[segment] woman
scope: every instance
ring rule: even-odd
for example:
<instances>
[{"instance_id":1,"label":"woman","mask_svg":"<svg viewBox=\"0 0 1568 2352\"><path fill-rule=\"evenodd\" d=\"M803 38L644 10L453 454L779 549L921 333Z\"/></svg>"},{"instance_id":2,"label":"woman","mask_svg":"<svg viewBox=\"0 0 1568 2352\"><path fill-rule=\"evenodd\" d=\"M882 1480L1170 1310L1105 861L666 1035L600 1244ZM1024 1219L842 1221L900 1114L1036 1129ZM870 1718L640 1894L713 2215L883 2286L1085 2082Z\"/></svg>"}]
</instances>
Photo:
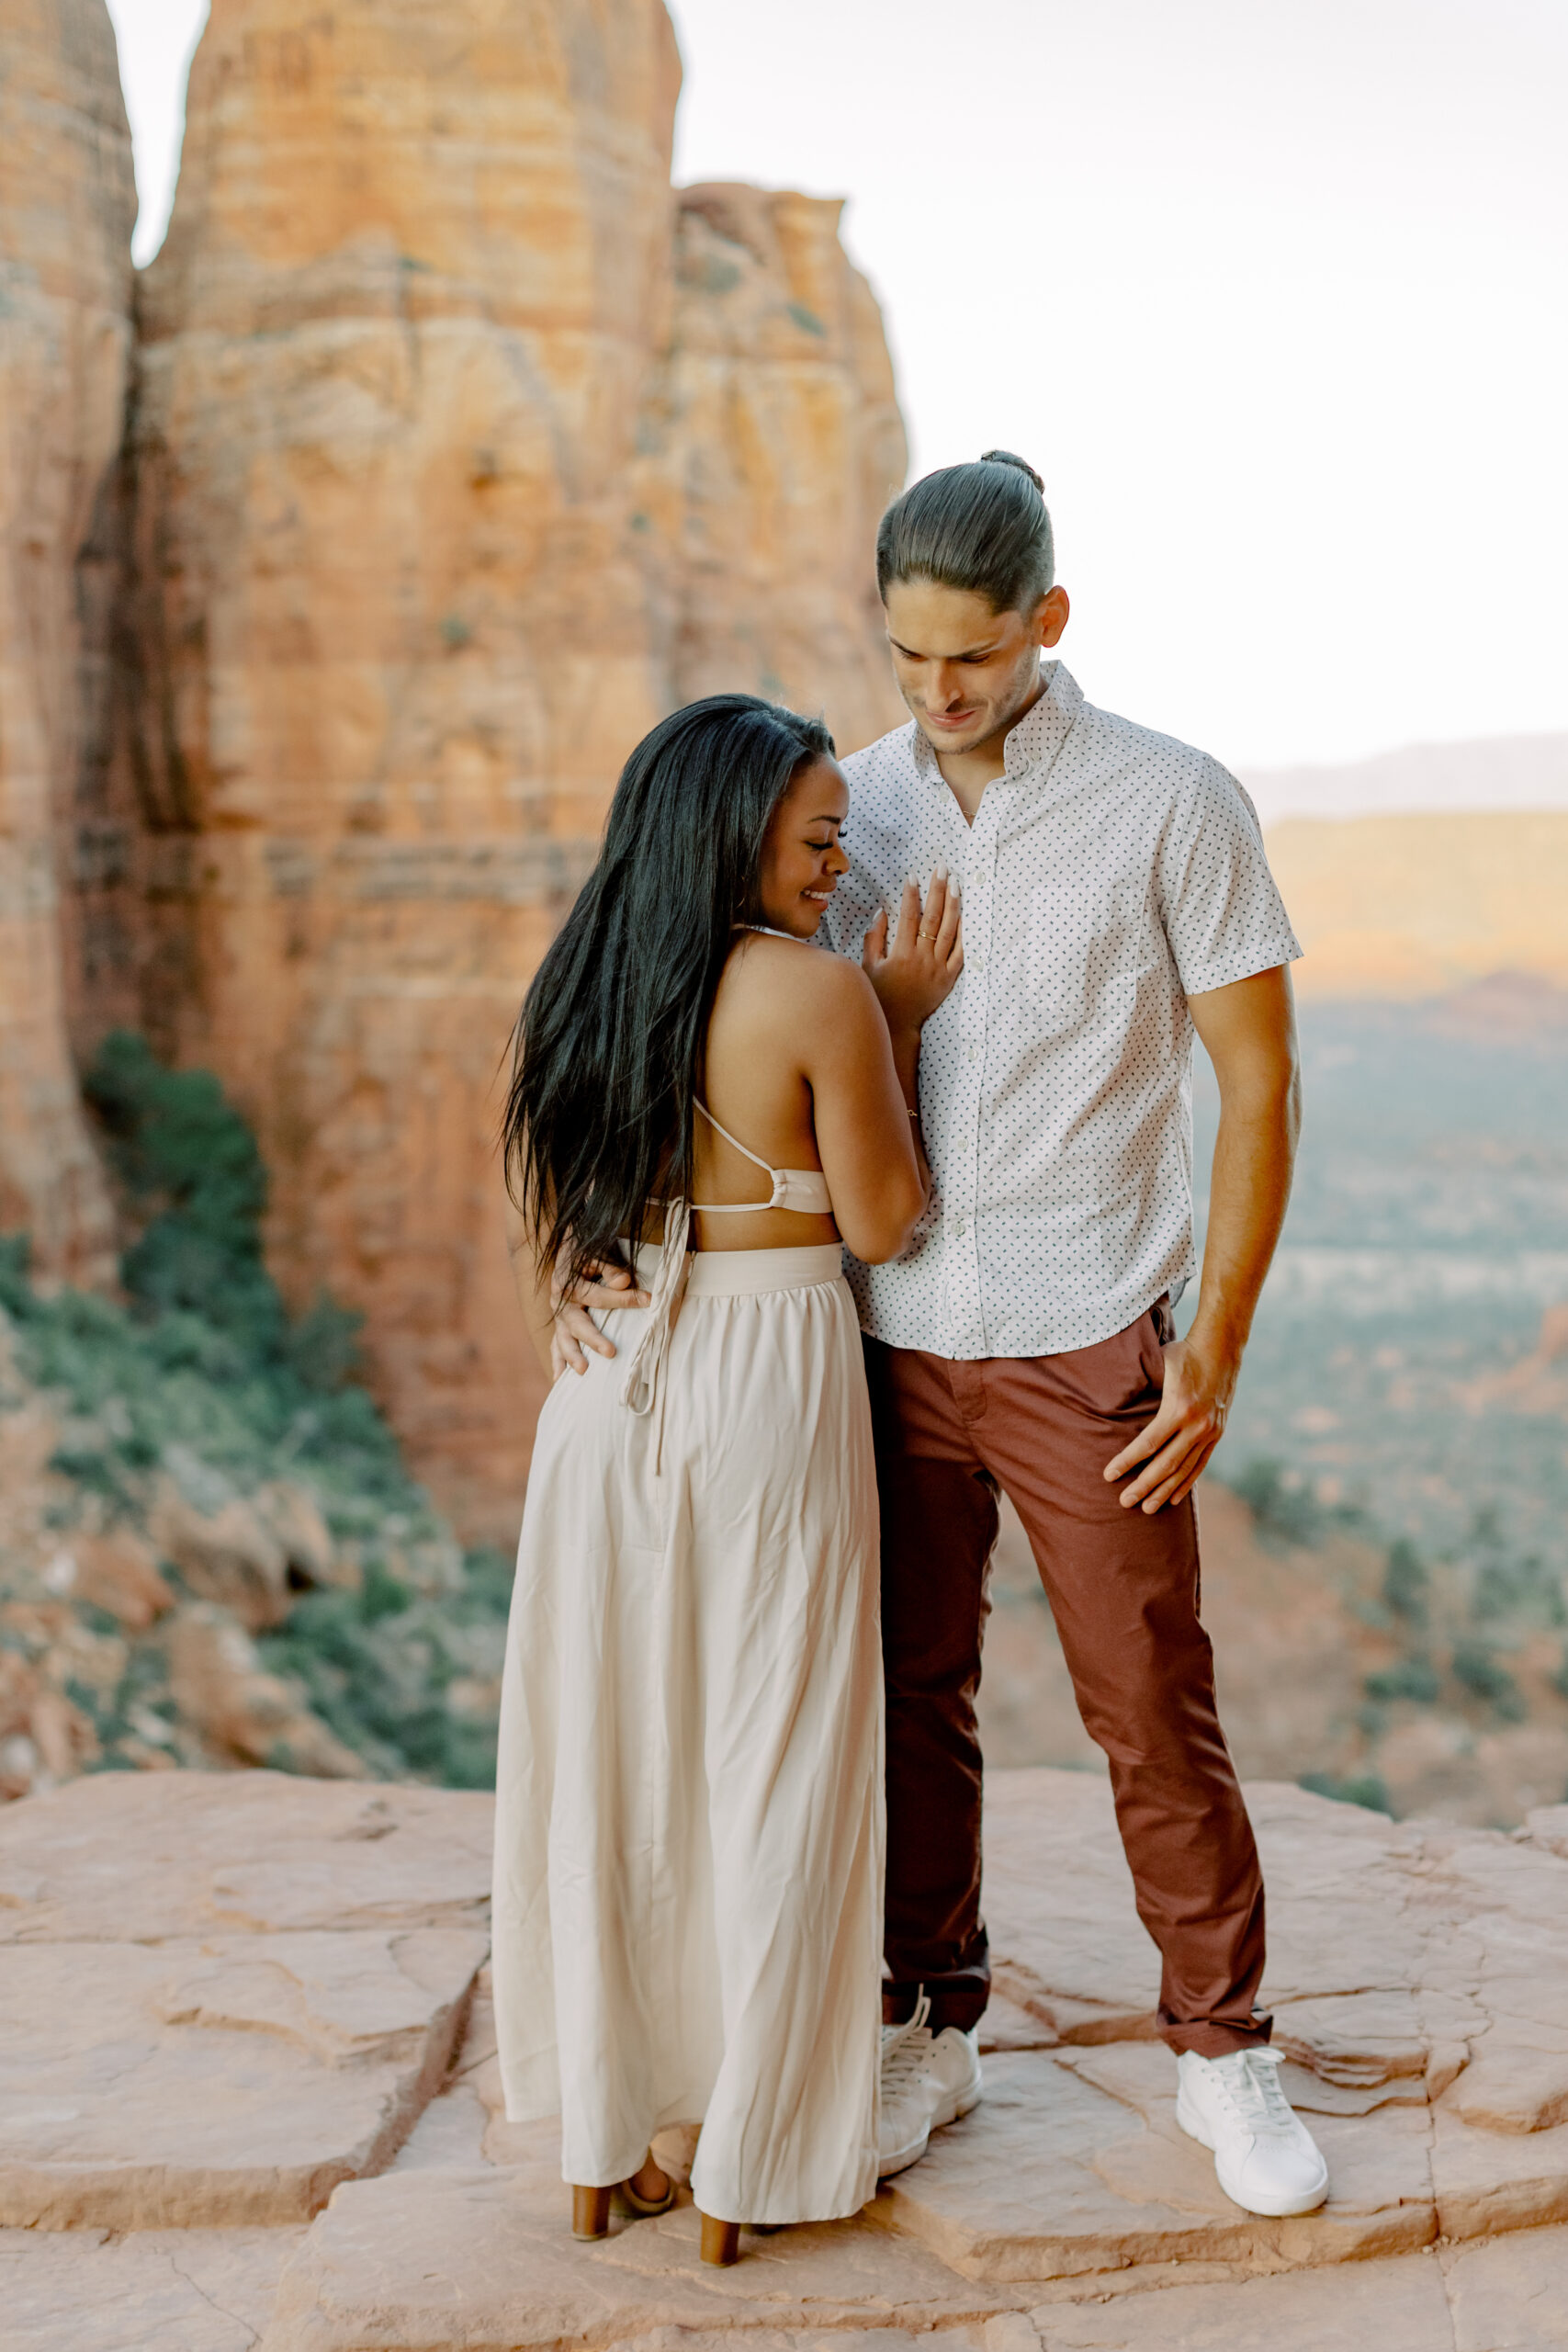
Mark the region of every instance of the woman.
<instances>
[{"instance_id":1,"label":"woman","mask_svg":"<svg viewBox=\"0 0 1568 2352\"><path fill-rule=\"evenodd\" d=\"M849 796L825 727L749 696L716 695L673 714L637 746L619 780L599 862L530 989L520 1021L504 1136L520 1288L536 1347L548 1363L553 1279L570 1284L619 1254L641 1284L615 1317L616 1357L558 1380L540 1416L522 1533L503 1686L498 1786L494 1974L502 2073L513 2120L558 2111L578 2234L603 2235L613 2187L635 2212L664 2210L674 2191L649 2154L660 2124L704 2119L693 2180L706 2260L734 2259L738 2225L828 2219L856 2211L875 2188L880 1990L882 1711L874 1475L858 1329L839 1245L878 1261L904 1249L930 1190L916 1114L919 1028L960 973L957 895L937 876L924 906L911 884L891 944L883 915L867 938L863 970L808 945L847 860L839 843Z\"/></svg>"}]
</instances>

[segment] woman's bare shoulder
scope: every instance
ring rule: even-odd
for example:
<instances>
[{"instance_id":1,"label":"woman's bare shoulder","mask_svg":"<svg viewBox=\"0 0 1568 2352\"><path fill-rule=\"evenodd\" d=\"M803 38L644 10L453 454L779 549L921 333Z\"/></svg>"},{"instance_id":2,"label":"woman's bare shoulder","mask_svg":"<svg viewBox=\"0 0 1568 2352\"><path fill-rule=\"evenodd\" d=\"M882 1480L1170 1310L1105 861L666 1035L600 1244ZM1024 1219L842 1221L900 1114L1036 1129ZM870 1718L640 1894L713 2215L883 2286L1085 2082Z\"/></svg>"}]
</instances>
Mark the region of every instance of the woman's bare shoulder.
<instances>
[{"instance_id":1,"label":"woman's bare shoulder","mask_svg":"<svg viewBox=\"0 0 1568 2352\"><path fill-rule=\"evenodd\" d=\"M732 961L727 976L748 999L794 1011L809 1010L819 1015L876 1006L874 994L859 964L811 942L760 933L750 935Z\"/></svg>"}]
</instances>

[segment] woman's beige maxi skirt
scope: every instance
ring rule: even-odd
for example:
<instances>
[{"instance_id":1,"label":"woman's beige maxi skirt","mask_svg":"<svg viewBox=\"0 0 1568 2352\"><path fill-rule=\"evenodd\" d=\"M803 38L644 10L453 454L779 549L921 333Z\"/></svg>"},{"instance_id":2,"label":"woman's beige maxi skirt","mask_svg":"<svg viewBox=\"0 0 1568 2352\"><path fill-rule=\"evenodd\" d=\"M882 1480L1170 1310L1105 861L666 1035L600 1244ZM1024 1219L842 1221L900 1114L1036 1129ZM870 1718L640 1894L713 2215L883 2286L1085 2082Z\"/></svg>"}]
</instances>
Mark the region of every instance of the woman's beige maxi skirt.
<instances>
[{"instance_id":1,"label":"woman's beige maxi skirt","mask_svg":"<svg viewBox=\"0 0 1568 2352\"><path fill-rule=\"evenodd\" d=\"M563 2177L585 2187L618 2182L636 2170L660 2125L702 2120L692 2191L705 2213L747 2223L829 2219L856 2211L875 2190L883 1842L877 1498L857 1315L833 1248L640 1256L654 1306L607 1317L618 1355L556 1383L538 1422L513 1601L500 1723L493 1970L500 2055L509 2119L561 2114Z\"/></svg>"}]
</instances>

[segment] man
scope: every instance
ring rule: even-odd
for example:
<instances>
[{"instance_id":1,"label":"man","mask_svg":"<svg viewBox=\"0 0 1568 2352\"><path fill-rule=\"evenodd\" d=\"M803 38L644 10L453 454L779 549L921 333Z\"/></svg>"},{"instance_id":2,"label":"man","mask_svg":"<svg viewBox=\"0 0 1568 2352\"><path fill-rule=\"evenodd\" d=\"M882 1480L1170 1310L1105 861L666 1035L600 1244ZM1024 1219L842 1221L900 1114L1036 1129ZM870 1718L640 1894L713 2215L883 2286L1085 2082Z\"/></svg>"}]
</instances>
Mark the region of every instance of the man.
<instances>
[{"instance_id":1,"label":"man","mask_svg":"<svg viewBox=\"0 0 1568 2352\"><path fill-rule=\"evenodd\" d=\"M1240 2204L1270 2215L1312 2210L1327 2188L1323 2158L1279 2090L1268 2020L1254 2009L1264 1965L1264 1895L1253 1836L1215 1712L1211 1650L1198 1617L1198 1543L1191 1488L1219 1440L1288 1198L1300 1106L1288 962L1300 952L1268 868L1254 813L1235 781L1205 755L1092 707L1060 663L1043 661L1069 619L1038 475L1006 452L916 482L883 517L876 558L895 673L913 722L847 760L851 865L827 917L833 945L857 955L866 925L908 878L943 865L962 883L965 972L922 1036L919 1100L937 1193L908 1252L885 1267L850 1266L866 1338L882 1501L888 1822L883 2170L897 2171L981 2093L975 2032L989 1987L980 1891L981 1761L974 1708L998 1487L1028 1531L1088 1730L1104 1750L1141 1917L1163 1956L1159 2027L1179 2059L1179 2120L1215 2153L1221 2183ZM1213 1059L1222 1103L1199 1307L1188 1339L1175 1340L1170 1307L1192 1269L1190 1058L1194 1029Z\"/></svg>"},{"instance_id":2,"label":"man","mask_svg":"<svg viewBox=\"0 0 1568 2352\"><path fill-rule=\"evenodd\" d=\"M1304 2212L1323 2201L1327 2169L1280 2091L1257 1999L1264 1965L1264 1894L1253 1836L1215 1712L1211 1649L1198 1617L1198 1541L1191 1488L1220 1437L1289 1191L1300 1107L1288 963L1300 952L1268 869L1253 810L1232 778L1205 755L1092 707L1051 650L1069 619L1039 476L1006 452L916 482L882 518L876 558L895 673L913 721L844 763L852 797L844 842L852 862L826 920L829 945L854 956L878 910L897 908L905 880L945 866L963 887L965 972L923 1033L919 1091L934 1198L905 1256L877 1269L849 1264L864 1329L882 1506L884 1651L887 1696L887 1851L881 2170L897 2173L982 2095L976 2032L990 1982L980 1898L981 1759L975 1716L988 1563L1005 1490L1029 1533L1087 1727L1104 1750L1140 1915L1162 1955L1159 2028L1179 2060L1179 2120L1211 2150L1226 2193L1261 2214ZM1175 1340L1170 1308L1192 1270L1190 1061L1194 1029L1214 1061L1222 1105L1199 1306L1186 1341ZM578 1306L559 1315L561 1360L608 1345Z\"/></svg>"}]
</instances>

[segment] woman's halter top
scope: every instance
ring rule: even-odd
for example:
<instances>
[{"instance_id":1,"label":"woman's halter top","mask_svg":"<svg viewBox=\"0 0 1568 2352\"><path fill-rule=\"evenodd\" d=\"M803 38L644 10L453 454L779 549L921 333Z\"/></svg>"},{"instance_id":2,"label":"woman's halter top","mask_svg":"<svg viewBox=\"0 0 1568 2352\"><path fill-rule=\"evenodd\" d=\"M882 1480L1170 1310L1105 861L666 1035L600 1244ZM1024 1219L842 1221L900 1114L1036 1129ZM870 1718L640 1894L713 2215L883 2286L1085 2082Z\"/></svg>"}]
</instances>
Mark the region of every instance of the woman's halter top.
<instances>
[{"instance_id":1,"label":"woman's halter top","mask_svg":"<svg viewBox=\"0 0 1568 2352\"><path fill-rule=\"evenodd\" d=\"M821 1170L775 1168L749 1149L715 1119L700 1101L694 1106L714 1131L771 1178L772 1193L766 1201L706 1204L692 1202L693 1211L702 1215L752 1214L770 1209L787 1209L807 1214L831 1215L831 1204L825 1173Z\"/></svg>"},{"instance_id":2,"label":"woman's halter top","mask_svg":"<svg viewBox=\"0 0 1568 2352\"><path fill-rule=\"evenodd\" d=\"M773 1190L767 1201L707 1204L691 1203L693 1211L701 1215L751 1214L769 1209L786 1209L805 1214L831 1215L831 1205L826 1175L819 1170L776 1169L750 1150L718 1123L699 1101L694 1105L711 1128L735 1149L771 1177ZM738 929L760 932L771 936L789 937L761 925L738 925Z\"/></svg>"}]
</instances>

